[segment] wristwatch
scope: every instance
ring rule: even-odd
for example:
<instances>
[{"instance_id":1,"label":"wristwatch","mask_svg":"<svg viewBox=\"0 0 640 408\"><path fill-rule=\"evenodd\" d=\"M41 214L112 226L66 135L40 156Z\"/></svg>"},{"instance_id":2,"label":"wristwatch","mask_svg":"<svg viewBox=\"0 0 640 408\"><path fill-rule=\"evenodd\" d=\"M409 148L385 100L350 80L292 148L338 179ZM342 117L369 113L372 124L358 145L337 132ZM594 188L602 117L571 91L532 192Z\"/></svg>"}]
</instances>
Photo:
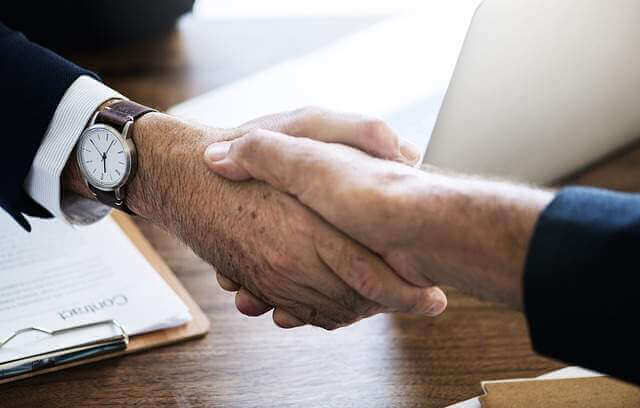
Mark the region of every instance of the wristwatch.
<instances>
[{"instance_id":1,"label":"wristwatch","mask_svg":"<svg viewBox=\"0 0 640 408\"><path fill-rule=\"evenodd\" d=\"M79 169L89 189L98 201L129 214L134 214L127 206L125 202L127 181L134 175L137 168L137 157L135 145L130 135L130 130L135 121L143 115L155 110L128 100L121 100L98 110L93 116L87 128L83 131L77 144L77 153L76 157Z\"/></svg>"}]
</instances>

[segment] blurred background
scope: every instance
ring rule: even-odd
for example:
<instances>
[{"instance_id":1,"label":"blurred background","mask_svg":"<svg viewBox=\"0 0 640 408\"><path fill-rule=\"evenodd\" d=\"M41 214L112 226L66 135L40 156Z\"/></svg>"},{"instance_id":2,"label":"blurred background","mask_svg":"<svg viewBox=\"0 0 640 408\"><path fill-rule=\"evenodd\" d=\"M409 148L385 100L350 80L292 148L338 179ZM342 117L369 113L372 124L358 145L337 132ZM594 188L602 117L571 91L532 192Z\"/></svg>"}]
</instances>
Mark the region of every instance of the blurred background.
<instances>
[{"instance_id":1,"label":"blurred background","mask_svg":"<svg viewBox=\"0 0 640 408\"><path fill-rule=\"evenodd\" d=\"M448 23L445 16L460 15L465 31L467 17L479 0L460 0L453 2L433 0L400 0L391 2L379 0L325 1L255 0L165 0L150 2L142 0L95 0L90 2L42 2L37 5L37 13L31 2L12 2L2 7L0 17L9 27L22 31L32 40L55 51L77 63L99 73L107 84L123 92L133 88L141 102L164 109L197 95L289 59L306 54L390 19L419 14L436 16L445 28ZM426 50L411 50L418 56Z\"/></svg>"}]
</instances>

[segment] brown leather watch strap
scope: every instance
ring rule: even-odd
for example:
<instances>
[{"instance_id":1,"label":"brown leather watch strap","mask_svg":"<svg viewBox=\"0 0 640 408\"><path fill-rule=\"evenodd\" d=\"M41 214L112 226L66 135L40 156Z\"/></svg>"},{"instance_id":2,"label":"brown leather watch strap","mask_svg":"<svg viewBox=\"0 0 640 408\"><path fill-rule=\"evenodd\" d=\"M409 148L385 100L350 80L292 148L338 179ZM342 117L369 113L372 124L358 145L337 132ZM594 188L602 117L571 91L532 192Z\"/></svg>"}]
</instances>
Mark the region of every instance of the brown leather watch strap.
<instances>
[{"instance_id":1,"label":"brown leather watch strap","mask_svg":"<svg viewBox=\"0 0 640 408\"><path fill-rule=\"evenodd\" d=\"M129 208L123 200L118 200L114 192L112 191L103 191L96 188L92 185L88 183L88 187L95 196L97 200L104 204L116 209L120 210L128 214L133 215L137 215L131 210Z\"/></svg>"},{"instance_id":2,"label":"brown leather watch strap","mask_svg":"<svg viewBox=\"0 0 640 408\"><path fill-rule=\"evenodd\" d=\"M124 100L115 103L101 110L96 117L96 123L103 123L111 126L120 131L122 131L125 124L129 121L134 120L146 113L152 112L156 111L153 109L128 100Z\"/></svg>"},{"instance_id":3,"label":"brown leather watch strap","mask_svg":"<svg viewBox=\"0 0 640 408\"><path fill-rule=\"evenodd\" d=\"M125 124L134 120L149 112L155 112L156 110L125 99L112 104L102 109L96 116L95 123L102 123L111 126L120 132L124 131ZM95 196L97 200L111 207L115 208L132 215L136 214L129 209L125 202L126 192L126 186L120 186L120 199L115 191L103 191L89 184L89 188ZM130 173L135 175L135 167Z\"/></svg>"}]
</instances>

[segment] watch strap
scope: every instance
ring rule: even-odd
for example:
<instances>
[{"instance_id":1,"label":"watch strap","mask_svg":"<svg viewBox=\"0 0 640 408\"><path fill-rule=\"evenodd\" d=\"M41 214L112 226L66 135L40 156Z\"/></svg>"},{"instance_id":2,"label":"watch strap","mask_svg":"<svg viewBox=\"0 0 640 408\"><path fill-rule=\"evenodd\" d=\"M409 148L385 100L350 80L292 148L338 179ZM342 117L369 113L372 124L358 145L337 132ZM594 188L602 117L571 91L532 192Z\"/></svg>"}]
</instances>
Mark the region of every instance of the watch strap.
<instances>
[{"instance_id":1,"label":"watch strap","mask_svg":"<svg viewBox=\"0 0 640 408\"><path fill-rule=\"evenodd\" d=\"M120 131L122 131L126 123L134 120L147 113L156 111L156 110L129 100L121 100L103 109L97 114L95 122L109 125Z\"/></svg>"},{"instance_id":2,"label":"watch strap","mask_svg":"<svg viewBox=\"0 0 640 408\"><path fill-rule=\"evenodd\" d=\"M136 215L126 204L123 199L118 199L113 191L103 191L96 188L92 185L88 184L89 189L95 196L98 201L113 208L117 209L131 215Z\"/></svg>"},{"instance_id":3,"label":"watch strap","mask_svg":"<svg viewBox=\"0 0 640 408\"><path fill-rule=\"evenodd\" d=\"M95 123L102 123L111 126L120 132L124 131L125 124L134 120L149 112L156 112L156 110L128 100L121 100L106 107L100 110L95 119ZM122 211L131 215L137 215L129 209L125 202L125 190L126 186L121 187L123 194L118 198L115 191L103 191L89 184L88 185L90 190L95 196L97 200L104 204Z\"/></svg>"}]
</instances>

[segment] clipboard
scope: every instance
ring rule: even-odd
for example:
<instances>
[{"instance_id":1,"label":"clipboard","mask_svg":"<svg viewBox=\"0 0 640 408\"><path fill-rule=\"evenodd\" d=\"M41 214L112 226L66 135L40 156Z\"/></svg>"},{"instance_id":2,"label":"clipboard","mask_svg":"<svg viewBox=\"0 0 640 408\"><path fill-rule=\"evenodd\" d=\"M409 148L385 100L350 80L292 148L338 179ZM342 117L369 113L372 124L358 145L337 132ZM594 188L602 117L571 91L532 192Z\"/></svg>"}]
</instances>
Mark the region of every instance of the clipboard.
<instances>
[{"instance_id":1,"label":"clipboard","mask_svg":"<svg viewBox=\"0 0 640 408\"><path fill-rule=\"evenodd\" d=\"M616 379L606 376L594 376L596 377L552 379L524 379L481 382L482 387L485 394L479 398L483 408L598 408L602 407L613 408L628 408L640 406L640 388Z\"/></svg>"},{"instance_id":2,"label":"clipboard","mask_svg":"<svg viewBox=\"0 0 640 408\"><path fill-rule=\"evenodd\" d=\"M104 353L97 355L86 354L86 358L80 358L64 363L7 378L0 379L0 384L16 381L51 372L121 356L204 336L209 331L210 323L206 316L164 261L154 249L131 219L125 214L113 211L112 217L134 245L186 305L193 319L182 326L173 328L155 331L146 334L129 337L125 332L118 338L105 339L103 346ZM118 328L119 324L115 321L101 321L91 324L112 324ZM78 351L83 352L87 345L79 345ZM46 329L36 328L28 328L27 330L47 331Z\"/></svg>"},{"instance_id":3,"label":"clipboard","mask_svg":"<svg viewBox=\"0 0 640 408\"><path fill-rule=\"evenodd\" d=\"M448 408L534 408L538 407L551 408L566 408L570 407L583 408L623 408L640 406L640 388L606 376L600 373L576 366L569 366L558 370L552 371L538 377L500 380L481 382L483 395L448 406Z\"/></svg>"}]
</instances>

